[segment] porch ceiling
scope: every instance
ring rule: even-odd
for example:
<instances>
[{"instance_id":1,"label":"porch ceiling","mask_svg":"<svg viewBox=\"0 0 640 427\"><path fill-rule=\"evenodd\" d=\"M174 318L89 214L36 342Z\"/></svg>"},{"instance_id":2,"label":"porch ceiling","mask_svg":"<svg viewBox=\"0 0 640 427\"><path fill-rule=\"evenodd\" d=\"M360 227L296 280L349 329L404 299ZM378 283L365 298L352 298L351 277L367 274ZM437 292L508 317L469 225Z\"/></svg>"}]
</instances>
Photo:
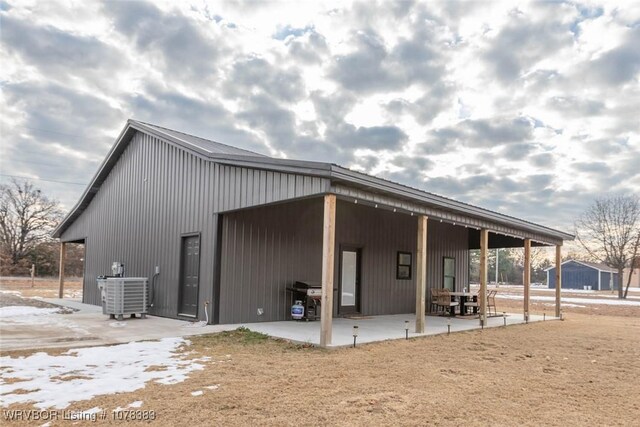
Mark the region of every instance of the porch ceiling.
<instances>
[{"instance_id":1,"label":"porch ceiling","mask_svg":"<svg viewBox=\"0 0 640 427\"><path fill-rule=\"evenodd\" d=\"M536 224L499 214L495 214L495 220L474 215L473 212L462 212L441 207L436 207L398 197L393 197L366 189L334 184L331 189L340 199L393 210L401 213L410 214L425 215L432 219L466 227L478 234L474 240L470 240L470 249L479 248L479 232L481 228L488 229L493 237L493 241L490 237L490 245L506 245L494 247L523 247L523 239L530 238L533 246L543 246L562 245L563 240L572 240L573 236Z\"/></svg>"}]
</instances>

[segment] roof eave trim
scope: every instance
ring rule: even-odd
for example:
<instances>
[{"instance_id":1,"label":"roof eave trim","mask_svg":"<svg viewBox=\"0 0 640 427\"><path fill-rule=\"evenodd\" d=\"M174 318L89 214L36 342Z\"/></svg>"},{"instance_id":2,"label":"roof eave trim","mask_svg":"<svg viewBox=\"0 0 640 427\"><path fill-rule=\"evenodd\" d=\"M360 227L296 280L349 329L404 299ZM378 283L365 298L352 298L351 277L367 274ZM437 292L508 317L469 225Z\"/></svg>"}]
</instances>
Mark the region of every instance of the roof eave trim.
<instances>
[{"instance_id":1,"label":"roof eave trim","mask_svg":"<svg viewBox=\"0 0 640 427\"><path fill-rule=\"evenodd\" d=\"M537 232L551 236L563 240L573 240L575 236L537 224L528 222L517 218L508 216L482 208L432 194L403 185L347 169L336 165L332 165L332 177L348 182L352 182L389 193L396 194L424 203L428 203L466 215L470 214L486 220Z\"/></svg>"},{"instance_id":2,"label":"roof eave trim","mask_svg":"<svg viewBox=\"0 0 640 427\"><path fill-rule=\"evenodd\" d=\"M83 204L88 196L96 193L101 184L96 186L96 183L101 176L106 172L108 174L105 168L115 154L121 147L124 141L128 140L132 137L136 130L129 120L118 136L115 143L112 147L97 171L79 199L78 201L61 222L56 226L51 235L55 238L60 238L62 234L68 226L67 224L73 217Z\"/></svg>"}]
</instances>

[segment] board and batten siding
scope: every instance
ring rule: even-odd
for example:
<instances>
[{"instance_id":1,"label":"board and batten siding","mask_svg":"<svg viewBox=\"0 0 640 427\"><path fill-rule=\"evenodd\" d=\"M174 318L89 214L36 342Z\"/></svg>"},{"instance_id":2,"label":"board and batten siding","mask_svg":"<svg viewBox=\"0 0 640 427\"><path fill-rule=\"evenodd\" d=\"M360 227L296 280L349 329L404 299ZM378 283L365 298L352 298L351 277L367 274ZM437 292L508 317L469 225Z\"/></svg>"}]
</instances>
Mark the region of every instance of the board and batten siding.
<instances>
[{"instance_id":1,"label":"board and batten siding","mask_svg":"<svg viewBox=\"0 0 640 427\"><path fill-rule=\"evenodd\" d=\"M320 282L322 249L322 198L300 201L224 214L222 233L222 250L220 288L220 323L232 323L285 320L290 318L291 294L285 289L297 280ZM415 308L415 262L417 217L364 206L338 200L336 212L335 289L339 284L339 250L342 244L362 247L361 292L361 311L363 315L411 313ZM427 281L430 288L442 286L443 256L456 258L456 289L461 289L468 283L468 234L465 228L429 220ZM408 280L396 280L396 263L397 251L407 251L413 254L412 279ZM336 291L334 312L337 316L338 299ZM258 309L264 312L258 316Z\"/></svg>"},{"instance_id":2,"label":"board and batten siding","mask_svg":"<svg viewBox=\"0 0 640 427\"><path fill-rule=\"evenodd\" d=\"M61 236L62 241L85 240L85 270L83 292L83 303L100 304L100 295L95 280L97 275L111 275L111 262L116 261L124 262L127 277L153 277L155 265L160 267L160 275L156 278L154 306L150 310L151 314L176 318L178 309L181 235L187 233L200 233L200 261L198 318L205 319L204 302L212 299L214 234L213 205L214 164L149 135L137 132L87 208Z\"/></svg>"}]
</instances>

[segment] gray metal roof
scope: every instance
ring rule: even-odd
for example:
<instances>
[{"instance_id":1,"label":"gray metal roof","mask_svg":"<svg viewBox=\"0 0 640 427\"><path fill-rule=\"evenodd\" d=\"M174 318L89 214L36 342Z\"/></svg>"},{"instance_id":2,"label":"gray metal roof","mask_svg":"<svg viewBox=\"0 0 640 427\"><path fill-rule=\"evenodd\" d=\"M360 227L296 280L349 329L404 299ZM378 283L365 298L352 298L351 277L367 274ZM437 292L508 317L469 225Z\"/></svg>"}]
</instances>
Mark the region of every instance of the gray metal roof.
<instances>
[{"instance_id":1,"label":"gray metal roof","mask_svg":"<svg viewBox=\"0 0 640 427\"><path fill-rule=\"evenodd\" d=\"M132 121L131 122L136 124L153 130L158 134L164 134L176 140L180 140L187 144L192 145L211 154L255 156L266 157L264 155L217 142L181 132L156 125L139 121Z\"/></svg>"},{"instance_id":2,"label":"gray metal roof","mask_svg":"<svg viewBox=\"0 0 640 427\"><path fill-rule=\"evenodd\" d=\"M471 216L500 224L505 224L525 230L550 236L562 240L574 240L573 235L520 219L451 199L363 173L355 171L330 163L273 158L173 130L134 120L128 120L119 137L79 201L54 231L53 236L58 237L79 216L89 203L129 142L136 131L145 132L194 154L222 164L324 177L356 187L448 211Z\"/></svg>"},{"instance_id":3,"label":"gray metal roof","mask_svg":"<svg viewBox=\"0 0 640 427\"><path fill-rule=\"evenodd\" d=\"M595 269L602 272L606 272L617 273L617 270L604 264L584 261L574 260L566 260L560 265L563 265L570 262L574 262L585 266L591 268ZM543 270L548 271L556 268L553 266Z\"/></svg>"}]
</instances>

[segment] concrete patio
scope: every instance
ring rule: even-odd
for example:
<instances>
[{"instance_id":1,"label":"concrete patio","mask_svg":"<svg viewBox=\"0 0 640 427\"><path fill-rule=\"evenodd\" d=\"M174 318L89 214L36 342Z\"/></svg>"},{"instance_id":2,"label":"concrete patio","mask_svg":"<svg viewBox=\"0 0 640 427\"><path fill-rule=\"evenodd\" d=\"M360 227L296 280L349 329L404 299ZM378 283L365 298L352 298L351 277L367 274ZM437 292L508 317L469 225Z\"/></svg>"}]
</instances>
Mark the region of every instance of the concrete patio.
<instances>
[{"instance_id":1,"label":"concrete patio","mask_svg":"<svg viewBox=\"0 0 640 427\"><path fill-rule=\"evenodd\" d=\"M481 329L478 318L470 316L466 318L451 318L439 316L426 316L425 334L415 334L415 314L402 314L400 315L388 315L357 318L333 318L332 345L329 347L340 347L353 345L353 326L358 325L358 332L357 343L367 343L405 338L405 321L409 321L409 338L447 333L449 320L452 333L477 329ZM319 345L320 331L320 322L286 321L280 322L251 323L243 325L254 331L295 342ZM508 326L525 323L522 314L507 313L506 322ZM497 317L490 317L485 328L504 327L504 320L501 314ZM543 321L543 316L530 315L529 323ZM559 320L556 318L547 316L545 320Z\"/></svg>"},{"instance_id":2,"label":"concrete patio","mask_svg":"<svg viewBox=\"0 0 640 427\"><path fill-rule=\"evenodd\" d=\"M320 322L288 321L217 325L205 325L179 320L150 316L145 319L129 319L119 322L102 314L101 307L85 304L75 300L45 299L51 303L78 310L71 314L51 314L31 324L27 319L3 319L0 341L3 351L43 348L93 346L170 337L197 335L233 330L241 326L274 337L285 339L293 342L319 345L320 337ZM425 334L415 334L414 314L403 314L354 318L334 318L333 323L333 337L331 347L349 346L353 344L353 326L358 325L358 344L405 338L405 321L409 321L409 338L447 333L449 321L452 332L466 331L480 328L477 317L455 318L436 316L427 316ZM520 324L524 323L522 314L512 314L506 316L507 325ZM489 318L485 328L500 327L504 325L503 316ZM543 320L543 316L531 315L530 322L538 322ZM557 320L548 316L546 320Z\"/></svg>"},{"instance_id":3,"label":"concrete patio","mask_svg":"<svg viewBox=\"0 0 640 427\"><path fill-rule=\"evenodd\" d=\"M77 310L69 314L54 313L41 316L20 316L0 319L0 348L4 351L96 346L147 340L212 333L235 329L239 325L213 325L201 326L197 323L152 316L143 319L137 318L117 321L102 314L101 307L82 303L78 300L46 298L43 301Z\"/></svg>"}]
</instances>

